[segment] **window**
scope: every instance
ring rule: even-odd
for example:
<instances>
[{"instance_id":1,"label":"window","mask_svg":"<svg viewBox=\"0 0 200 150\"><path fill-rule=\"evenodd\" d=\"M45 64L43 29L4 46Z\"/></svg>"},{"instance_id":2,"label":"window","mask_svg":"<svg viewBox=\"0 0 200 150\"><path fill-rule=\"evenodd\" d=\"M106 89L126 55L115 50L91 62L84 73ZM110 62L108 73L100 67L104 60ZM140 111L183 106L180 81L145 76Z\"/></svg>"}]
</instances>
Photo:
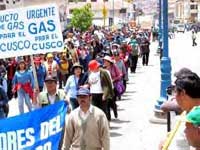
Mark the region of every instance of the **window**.
<instances>
[{"instance_id":1,"label":"window","mask_svg":"<svg viewBox=\"0 0 200 150\"><path fill-rule=\"evenodd\" d=\"M192 5L191 4L190 9L198 9L198 6L196 5Z\"/></svg>"}]
</instances>

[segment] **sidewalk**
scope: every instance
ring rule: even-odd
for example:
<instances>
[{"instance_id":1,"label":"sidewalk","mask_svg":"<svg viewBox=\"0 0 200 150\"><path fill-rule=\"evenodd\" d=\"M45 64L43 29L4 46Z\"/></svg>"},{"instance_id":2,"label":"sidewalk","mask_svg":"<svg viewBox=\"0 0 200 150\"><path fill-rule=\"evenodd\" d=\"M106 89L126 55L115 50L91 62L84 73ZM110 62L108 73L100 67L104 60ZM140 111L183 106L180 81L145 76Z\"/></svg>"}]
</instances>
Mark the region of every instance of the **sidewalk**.
<instances>
[{"instance_id":1,"label":"sidewalk","mask_svg":"<svg viewBox=\"0 0 200 150\"><path fill-rule=\"evenodd\" d=\"M156 56L157 44L152 42L151 47L150 58L149 62L149 66L142 66L140 58L137 66L136 74L129 74L129 79L127 87L127 91L122 98L122 100L117 102L119 113L119 119L111 121L111 150L157 150L158 148L159 141L166 133L167 129L166 125L154 124L150 123L149 120L153 115L154 106L156 102L160 95L160 63L159 56Z\"/></svg>"}]
</instances>

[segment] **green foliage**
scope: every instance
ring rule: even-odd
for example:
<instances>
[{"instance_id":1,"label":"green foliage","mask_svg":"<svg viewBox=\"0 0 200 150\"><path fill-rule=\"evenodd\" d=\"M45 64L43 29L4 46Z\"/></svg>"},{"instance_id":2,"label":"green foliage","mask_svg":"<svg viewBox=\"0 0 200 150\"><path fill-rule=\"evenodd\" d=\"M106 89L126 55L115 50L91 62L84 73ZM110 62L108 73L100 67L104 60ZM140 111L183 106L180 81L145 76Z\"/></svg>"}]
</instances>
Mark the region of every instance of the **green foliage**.
<instances>
[{"instance_id":1,"label":"green foliage","mask_svg":"<svg viewBox=\"0 0 200 150\"><path fill-rule=\"evenodd\" d=\"M93 17L94 15L91 9L91 5L88 4L86 5L81 8L77 8L73 10L72 14L71 23L70 21L70 26L74 27L78 29L79 29L84 32L84 31L88 30L88 29L92 24Z\"/></svg>"}]
</instances>

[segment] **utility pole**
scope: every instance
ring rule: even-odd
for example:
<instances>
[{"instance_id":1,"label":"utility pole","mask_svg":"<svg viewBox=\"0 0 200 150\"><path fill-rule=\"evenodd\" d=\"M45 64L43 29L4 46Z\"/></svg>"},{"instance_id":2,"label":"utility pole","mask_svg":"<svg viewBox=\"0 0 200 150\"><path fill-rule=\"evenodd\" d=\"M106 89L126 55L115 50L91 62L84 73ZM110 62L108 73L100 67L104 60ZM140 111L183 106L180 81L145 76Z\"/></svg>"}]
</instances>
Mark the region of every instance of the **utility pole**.
<instances>
[{"instance_id":1,"label":"utility pole","mask_svg":"<svg viewBox=\"0 0 200 150\"><path fill-rule=\"evenodd\" d=\"M115 18L114 20L115 16L115 11L114 13L115 9L114 4L114 0L113 1L113 26L114 24L115 20L114 22Z\"/></svg>"}]
</instances>

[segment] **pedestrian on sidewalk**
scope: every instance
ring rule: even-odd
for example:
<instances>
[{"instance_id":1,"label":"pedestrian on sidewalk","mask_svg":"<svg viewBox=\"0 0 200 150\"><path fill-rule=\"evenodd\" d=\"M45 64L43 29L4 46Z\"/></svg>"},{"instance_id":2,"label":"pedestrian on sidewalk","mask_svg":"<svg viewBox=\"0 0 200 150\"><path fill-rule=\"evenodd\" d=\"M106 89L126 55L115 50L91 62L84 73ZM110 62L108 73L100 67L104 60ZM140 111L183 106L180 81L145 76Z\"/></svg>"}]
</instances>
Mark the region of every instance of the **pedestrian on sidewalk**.
<instances>
[{"instance_id":1,"label":"pedestrian on sidewalk","mask_svg":"<svg viewBox=\"0 0 200 150\"><path fill-rule=\"evenodd\" d=\"M83 73L83 66L78 63L75 63L72 68L72 75L70 75L68 79L64 89L66 94L68 95L71 105L73 110L79 106L77 99L77 92L81 85L82 85L86 82L87 78L87 76L85 79L86 73Z\"/></svg>"},{"instance_id":2,"label":"pedestrian on sidewalk","mask_svg":"<svg viewBox=\"0 0 200 150\"><path fill-rule=\"evenodd\" d=\"M193 30L192 32L192 46L197 46L196 39L196 34Z\"/></svg>"},{"instance_id":3,"label":"pedestrian on sidewalk","mask_svg":"<svg viewBox=\"0 0 200 150\"><path fill-rule=\"evenodd\" d=\"M135 73L136 71L138 61L139 53L139 47L138 43L136 39L136 34L134 33L131 38L131 40L129 44L131 45L131 50L129 56L130 63L130 67L131 73Z\"/></svg>"},{"instance_id":4,"label":"pedestrian on sidewalk","mask_svg":"<svg viewBox=\"0 0 200 150\"><path fill-rule=\"evenodd\" d=\"M144 37L144 39L142 39L142 41L140 45L140 54L142 58L142 63L144 67L144 65L148 66L149 59L150 47L150 43L147 37Z\"/></svg>"},{"instance_id":5,"label":"pedestrian on sidewalk","mask_svg":"<svg viewBox=\"0 0 200 150\"><path fill-rule=\"evenodd\" d=\"M122 96L121 95L119 95L123 93L118 93L117 87L117 83L118 85L120 81L121 84L123 84L122 81L122 76L123 76L121 71L120 70L114 62L110 56L106 56L102 59L104 60L104 64L105 70L106 68L109 72L111 76L113 85L114 85L114 94L113 98L109 101L108 102L108 112L109 118L111 118L110 109L111 107L113 110L115 118L118 118L118 114L116 102L118 96Z\"/></svg>"},{"instance_id":6,"label":"pedestrian on sidewalk","mask_svg":"<svg viewBox=\"0 0 200 150\"><path fill-rule=\"evenodd\" d=\"M91 96L89 89L83 87L78 90L77 96L78 100L78 102L80 107L77 108L73 111L71 113L67 118L65 127L65 131L64 135L63 142L62 150L109 150L110 148L110 136L108 122L106 116L103 111L96 107L90 104Z\"/></svg>"},{"instance_id":7,"label":"pedestrian on sidewalk","mask_svg":"<svg viewBox=\"0 0 200 150\"><path fill-rule=\"evenodd\" d=\"M90 88L90 92L92 97L92 104L97 107L101 109L106 115L109 121L110 121L110 119L108 115L107 104L108 106L108 101L112 98L114 94L113 92L113 88L111 78L108 71L100 67L100 64L95 60L91 60L88 65L89 70L88 83L88 84L84 85Z\"/></svg>"}]
</instances>

